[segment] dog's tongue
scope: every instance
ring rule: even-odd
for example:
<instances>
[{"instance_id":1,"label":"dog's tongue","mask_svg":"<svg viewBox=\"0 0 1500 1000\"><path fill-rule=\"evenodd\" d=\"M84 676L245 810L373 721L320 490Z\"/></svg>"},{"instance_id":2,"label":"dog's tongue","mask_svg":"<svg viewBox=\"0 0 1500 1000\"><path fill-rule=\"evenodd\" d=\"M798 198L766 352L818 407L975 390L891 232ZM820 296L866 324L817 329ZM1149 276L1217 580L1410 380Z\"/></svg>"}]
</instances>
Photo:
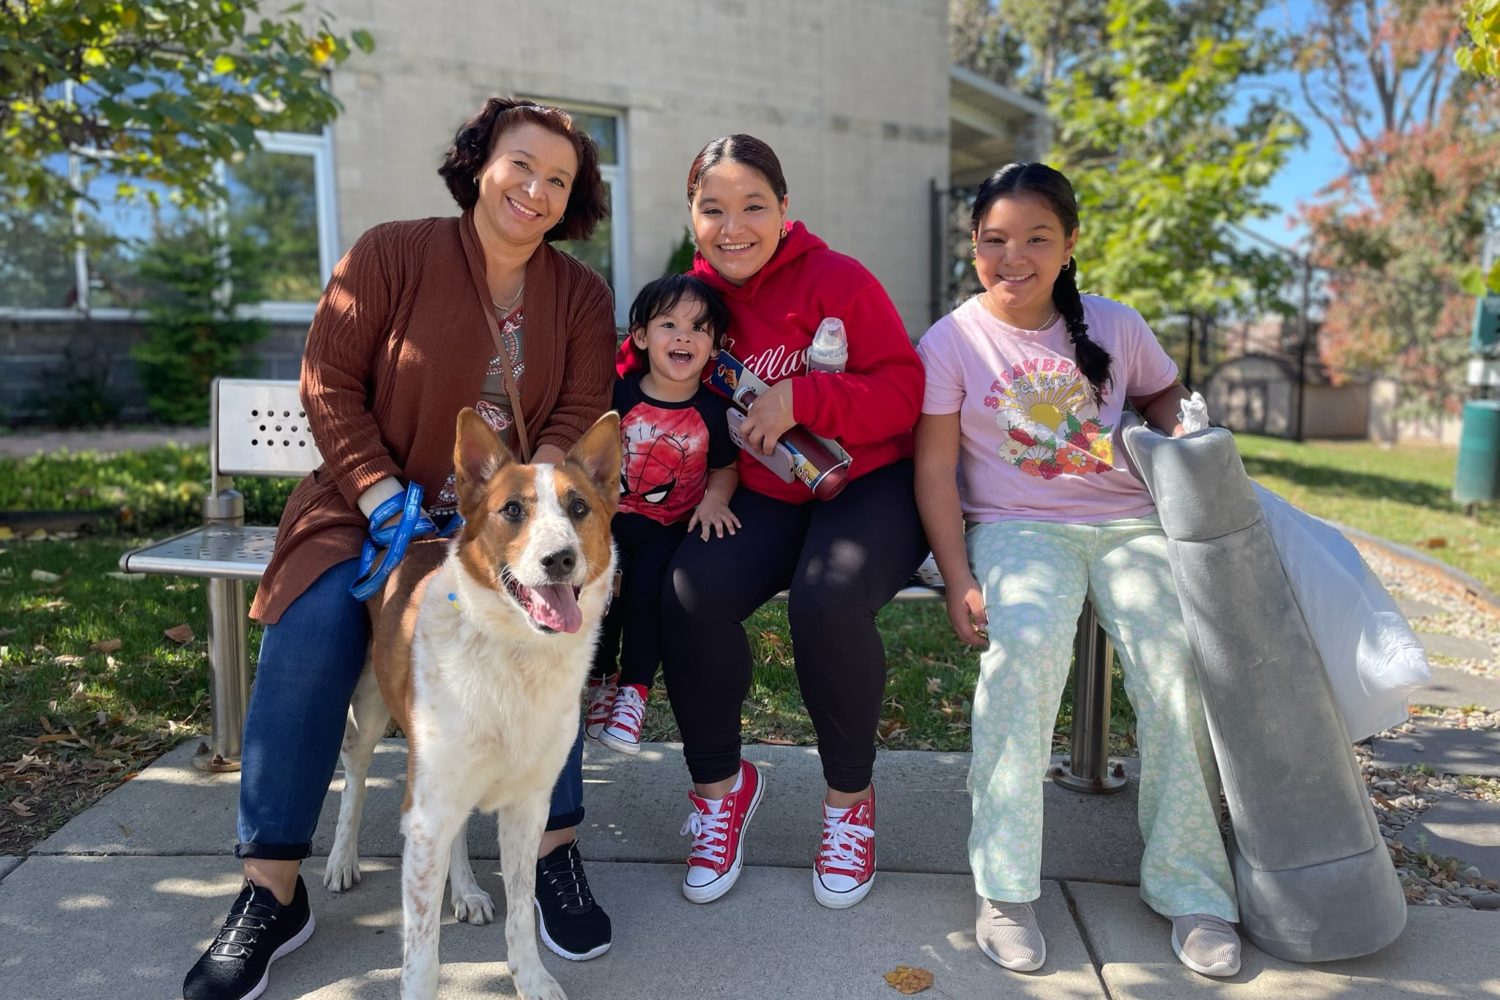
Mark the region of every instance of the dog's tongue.
<instances>
[{"instance_id":1,"label":"dog's tongue","mask_svg":"<svg viewBox=\"0 0 1500 1000\"><path fill-rule=\"evenodd\" d=\"M536 622L555 631L570 633L576 632L582 625L582 613L570 584L551 584L531 588L530 614Z\"/></svg>"}]
</instances>

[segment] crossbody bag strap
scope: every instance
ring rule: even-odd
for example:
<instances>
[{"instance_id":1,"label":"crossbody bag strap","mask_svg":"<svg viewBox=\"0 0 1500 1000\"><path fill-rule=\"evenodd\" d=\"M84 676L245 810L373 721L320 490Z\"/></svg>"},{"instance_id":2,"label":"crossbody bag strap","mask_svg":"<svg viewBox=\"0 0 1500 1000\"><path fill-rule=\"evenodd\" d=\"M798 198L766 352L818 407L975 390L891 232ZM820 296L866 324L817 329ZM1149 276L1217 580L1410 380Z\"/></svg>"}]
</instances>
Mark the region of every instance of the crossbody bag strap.
<instances>
[{"instance_id":1,"label":"crossbody bag strap","mask_svg":"<svg viewBox=\"0 0 1500 1000\"><path fill-rule=\"evenodd\" d=\"M512 360L504 345L492 302L483 266L482 252L469 252L466 246L465 256L476 293L497 355L502 361L502 384L510 401L523 461L529 463L532 457L518 382L514 377ZM470 212L464 212L459 225L469 228L465 235L477 245L477 235L472 231L473 224Z\"/></svg>"}]
</instances>

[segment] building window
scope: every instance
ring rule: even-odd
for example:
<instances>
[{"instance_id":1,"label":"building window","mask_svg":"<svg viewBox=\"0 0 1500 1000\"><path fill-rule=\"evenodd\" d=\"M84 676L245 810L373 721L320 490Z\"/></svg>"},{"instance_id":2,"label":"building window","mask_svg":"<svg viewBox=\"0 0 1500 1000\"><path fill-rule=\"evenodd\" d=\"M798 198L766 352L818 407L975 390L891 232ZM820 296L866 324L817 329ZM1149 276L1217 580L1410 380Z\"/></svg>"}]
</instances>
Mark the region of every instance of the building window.
<instances>
[{"instance_id":1,"label":"building window","mask_svg":"<svg viewBox=\"0 0 1500 1000\"><path fill-rule=\"evenodd\" d=\"M626 172L625 120L619 112L593 107L558 103L572 115L575 125L584 129L594 140L599 152L601 176L609 193L611 212L588 241L557 241L556 246L594 268L608 283L614 295L616 324L623 328L627 323L630 300L628 221L628 196Z\"/></svg>"},{"instance_id":2,"label":"building window","mask_svg":"<svg viewBox=\"0 0 1500 1000\"><path fill-rule=\"evenodd\" d=\"M0 313L69 317L84 311L97 318L129 317L142 307L151 293L135 265L143 249L188 219L166 188L133 180L121 195L122 178L104 170L90 177L85 187L94 202L78 201L71 208L60 206L23 217L0 217ZM331 137L324 134L258 133L261 148L237 164L220 164L220 177L228 197L208 215L225 237L255 244L263 272L264 300L255 310L269 319L307 320L337 260ZM70 176L76 189L84 189L80 156L58 155L47 166Z\"/></svg>"}]
</instances>

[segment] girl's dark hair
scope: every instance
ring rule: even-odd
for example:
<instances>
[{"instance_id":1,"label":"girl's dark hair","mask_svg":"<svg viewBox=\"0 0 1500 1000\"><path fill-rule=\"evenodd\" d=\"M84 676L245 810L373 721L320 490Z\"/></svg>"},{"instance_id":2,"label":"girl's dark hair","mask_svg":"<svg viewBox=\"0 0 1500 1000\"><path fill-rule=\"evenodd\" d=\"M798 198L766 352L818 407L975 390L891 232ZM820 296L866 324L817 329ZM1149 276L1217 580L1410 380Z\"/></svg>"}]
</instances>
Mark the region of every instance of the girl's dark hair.
<instances>
[{"instance_id":1,"label":"girl's dark hair","mask_svg":"<svg viewBox=\"0 0 1500 1000\"><path fill-rule=\"evenodd\" d=\"M460 208L467 211L475 205L479 194L477 176L488 161L499 138L507 129L525 123L535 124L567 139L576 151L578 167L562 219L543 236L546 241L561 239L588 239L599 222L609 215L608 193L599 170L597 149L591 137L575 125L570 115L560 108L521 100L494 97L489 99L480 111L460 127L438 171Z\"/></svg>"},{"instance_id":2,"label":"girl's dark hair","mask_svg":"<svg viewBox=\"0 0 1500 1000\"><path fill-rule=\"evenodd\" d=\"M687 182L687 200L691 205L704 178L711 169L725 161L739 164L752 168L764 177L779 202L787 196L787 186L779 159L769 145L757 138L746 134L735 134L712 140L702 148L691 164Z\"/></svg>"},{"instance_id":3,"label":"girl's dark hair","mask_svg":"<svg viewBox=\"0 0 1500 1000\"><path fill-rule=\"evenodd\" d=\"M705 323L712 331L712 345L715 350L722 347L729 324L728 310L719 294L704 281L691 275L673 274L656 279L644 286L633 301L629 316L630 339L632 350L650 368L647 353L635 343L633 334L636 329L644 330L652 319L675 308L685 298L697 300L701 310L694 318L694 323Z\"/></svg>"},{"instance_id":4,"label":"girl's dark hair","mask_svg":"<svg viewBox=\"0 0 1500 1000\"><path fill-rule=\"evenodd\" d=\"M1063 174L1044 163L1010 163L999 169L982 183L976 195L971 217L971 233L976 236L983 217L998 198L1032 194L1046 202L1062 223L1065 237L1078 231L1079 219L1076 197L1071 184ZM1078 367L1088 381L1096 405L1100 404L1111 381L1111 357L1107 350L1090 338L1076 279L1077 263L1071 259L1053 283L1052 302L1065 321L1075 352Z\"/></svg>"}]
</instances>

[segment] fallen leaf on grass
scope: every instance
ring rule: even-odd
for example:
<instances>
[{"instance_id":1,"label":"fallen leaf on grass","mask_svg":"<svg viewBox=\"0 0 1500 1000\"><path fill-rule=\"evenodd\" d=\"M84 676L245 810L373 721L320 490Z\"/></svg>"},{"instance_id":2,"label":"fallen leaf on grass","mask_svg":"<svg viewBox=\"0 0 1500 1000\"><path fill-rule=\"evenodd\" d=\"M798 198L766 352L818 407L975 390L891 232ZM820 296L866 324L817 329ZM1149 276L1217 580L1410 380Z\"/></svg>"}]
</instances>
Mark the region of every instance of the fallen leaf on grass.
<instances>
[{"instance_id":1,"label":"fallen leaf on grass","mask_svg":"<svg viewBox=\"0 0 1500 1000\"><path fill-rule=\"evenodd\" d=\"M123 644L122 640L117 638L113 638L104 640L91 644L90 648L95 651L106 654L110 654L119 650Z\"/></svg>"},{"instance_id":2,"label":"fallen leaf on grass","mask_svg":"<svg viewBox=\"0 0 1500 1000\"><path fill-rule=\"evenodd\" d=\"M61 581L61 575L40 569L33 569L30 576L33 581L47 583L55 583Z\"/></svg>"},{"instance_id":3,"label":"fallen leaf on grass","mask_svg":"<svg viewBox=\"0 0 1500 1000\"><path fill-rule=\"evenodd\" d=\"M19 797L13 800L8 804L8 808L19 817L26 818L32 817L34 814Z\"/></svg>"},{"instance_id":4,"label":"fallen leaf on grass","mask_svg":"<svg viewBox=\"0 0 1500 1000\"><path fill-rule=\"evenodd\" d=\"M194 633L190 625L183 624L168 629L163 632L165 636L178 644L184 645L194 640Z\"/></svg>"},{"instance_id":5,"label":"fallen leaf on grass","mask_svg":"<svg viewBox=\"0 0 1500 1000\"><path fill-rule=\"evenodd\" d=\"M62 654L53 657L52 661L54 665L63 666L70 666L79 664L84 662L85 657L74 654Z\"/></svg>"},{"instance_id":6,"label":"fallen leaf on grass","mask_svg":"<svg viewBox=\"0 0 1500 1000\"><path fill-rule=\"evenodd\" d=\"M901 965L883 975L889 985L901 993L909 995L919 993L932 987L934 983L934 976L932 972L923 968Z\"/></svg>"},{"instance_id":7,"label":"fallen leaf on grass","mask_svg":"<svg viewBox=\"0 0 1500 1000\"><path fill-rule=\"evenodd\" d=\"M926 686L928 693L934 694L940 692L942 685L941 679L936 677L929 677Z\"/></svg>"},{"instance_id":8,"label":"fallen leaf on grass","mask_svg":"<svg viewBox=\"0 0 1500 1000\"><path fill-rule=\"evenodd\" d=\"M761 737L756 741L764 745L783 746L794 746L795 742L789 739L774 737Z\"/></svg>"},{"instance_id":9,"label":"fallen leaf on grass","mask_svg":"<svg viewBox=\"0 0 1500 1000\"><path fill-rule=\"evenodd\" d=\"M1430 549L1446 548L1447 544L1447 539L1442 537L1432 537L1420 542L1421 546Z\"/></svg>"},{"instance_id":10,"label":"fallen leaf on grass","mask_svg":"<svg viewBox=\"0 0 1500 1000\"><path fill-rule=\"evenodd\" d=\"M120 581L129 582L135 582L144 579L147 574L139 573L109 572L105 574L108 578Z\"/></svg>"}]
</instances>

